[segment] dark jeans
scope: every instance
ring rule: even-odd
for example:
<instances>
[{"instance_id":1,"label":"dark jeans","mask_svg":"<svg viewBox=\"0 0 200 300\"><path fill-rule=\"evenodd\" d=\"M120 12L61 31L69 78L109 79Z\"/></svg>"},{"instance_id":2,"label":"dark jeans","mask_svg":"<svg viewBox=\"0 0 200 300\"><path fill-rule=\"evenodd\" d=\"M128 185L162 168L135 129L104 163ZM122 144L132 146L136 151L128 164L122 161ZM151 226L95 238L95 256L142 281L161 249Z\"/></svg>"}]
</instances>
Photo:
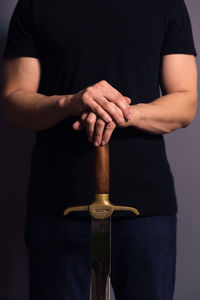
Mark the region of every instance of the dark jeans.
<instances>
[{"instance_id":1,"label":"dark jeans","mask_svg":"<svg viewBox=\"0 0 200 300\"><path fill-rule=\"evenodd\" d=\"M176 232L177 215L167 215L135 217L121 217L112 215L112 244L111 251L112 255L111 266L111 283L117 300L172 300L173 296L175 281L176 255ZM89 300L90 274L90 216L66 216L64 217L42 216L35 214L27 214L25 230L25 241L27 246L29 258L29 300Z\"/></svg>"}]
</instances>

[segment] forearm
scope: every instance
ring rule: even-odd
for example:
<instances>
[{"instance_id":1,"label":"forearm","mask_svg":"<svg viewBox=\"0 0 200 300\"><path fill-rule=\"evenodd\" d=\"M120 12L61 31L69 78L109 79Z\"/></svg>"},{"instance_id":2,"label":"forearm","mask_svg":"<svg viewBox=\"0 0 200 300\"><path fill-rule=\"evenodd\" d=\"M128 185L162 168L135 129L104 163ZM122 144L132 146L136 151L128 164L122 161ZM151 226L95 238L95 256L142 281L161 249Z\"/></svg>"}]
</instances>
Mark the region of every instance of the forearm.
<instances>
[{"instance_id":1,"label":"forearm","mask_svg":"<svg viewBox=\"0 0 200 300\"><path fill-rule=\"evenodd\" d=\"M68 103L70 101L67 95L60 95L46 96L42 94L24 91L20 90L13 93L5 98L3 102L4 113L5 117L12 126L22 128L34 130L42 130L50 128L70 115L70 111ZM62 99L66 101L65 107L60 105L60 100L62 103Z\"/></svg>"},{"instance_id":2,"label":"forearm","mask_svg":"<svg viewBox=\"0 0 200 300\"><path fill-rule=\"evenodd\" d=\"M171 132L179 128L188 126L192 121L195 116L197 107L197 97L188 92L177 92L162 96L149 103L139 103L135 105L131 105L133 110L133 115L132 119L128 121L124 127L133 126L145 131L156 134L163 134Z\"/></svg>"}]
</instances>

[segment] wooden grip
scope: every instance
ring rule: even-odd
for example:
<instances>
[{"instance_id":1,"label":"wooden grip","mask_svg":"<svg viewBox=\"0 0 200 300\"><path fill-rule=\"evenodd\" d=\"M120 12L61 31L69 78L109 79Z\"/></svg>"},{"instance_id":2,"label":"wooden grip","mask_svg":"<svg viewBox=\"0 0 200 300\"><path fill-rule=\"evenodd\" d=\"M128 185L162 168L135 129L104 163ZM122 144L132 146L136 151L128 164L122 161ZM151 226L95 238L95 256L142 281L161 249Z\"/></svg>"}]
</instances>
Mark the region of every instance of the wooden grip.
<instances>
[{"instance_id":1,"label":"wooden grip","mask_svg":"<svg viewBox=\"0 0 200 300\"><path fill-rule=\"evenodd\" d=\"M94 193L97 194L109 194L110 173L109 158L109 143L106 144L102 146L95 147L94 152Z\"/></svg>"}]
</instances>

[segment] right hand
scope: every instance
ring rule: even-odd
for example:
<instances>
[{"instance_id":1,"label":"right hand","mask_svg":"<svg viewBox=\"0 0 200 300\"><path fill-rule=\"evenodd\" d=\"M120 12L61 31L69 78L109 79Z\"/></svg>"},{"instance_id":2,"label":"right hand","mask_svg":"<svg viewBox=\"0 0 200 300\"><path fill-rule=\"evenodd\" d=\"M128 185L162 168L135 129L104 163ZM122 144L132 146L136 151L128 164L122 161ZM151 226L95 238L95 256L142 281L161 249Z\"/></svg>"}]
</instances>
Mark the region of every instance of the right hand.
<instances>
[{"instance_id":1,"label":"right hand","mask_svg":"<svg viewBox=\"0 0 200 300\"><path fill-rule=\"evenodd\" d=\"M124 122L126 117L127 121L132 118L132 114L128 114L133 111L130 106L131 100L130 98L123 96L120 92L110 85L107 81L101 80L95 84L88 87L76 93L69 96L69 108L71 115L76 116L80 116L84 111L88 110L93 112L100 118L106 122L110 122L114 119L118 123Z\"/></svg>"}]
</instances>

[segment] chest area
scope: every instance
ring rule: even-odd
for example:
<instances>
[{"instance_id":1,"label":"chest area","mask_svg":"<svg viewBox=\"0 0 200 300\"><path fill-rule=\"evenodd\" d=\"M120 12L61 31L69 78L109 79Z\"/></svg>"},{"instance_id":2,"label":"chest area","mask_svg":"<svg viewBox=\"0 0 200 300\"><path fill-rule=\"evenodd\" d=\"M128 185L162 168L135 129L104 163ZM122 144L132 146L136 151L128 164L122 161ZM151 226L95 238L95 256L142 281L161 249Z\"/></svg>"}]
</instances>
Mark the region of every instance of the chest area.
<instances>
[{"instance_id":1,"label":"chest area","mask_svg":"<svg viewBox=\"0 0 200 300\"><path fill-rule=\"evenodd\" d=\"M127 46L133 52L151 52L159 51L163 42L166 30L166 24L165 11L161 3L163 1L154 0L150 1L146 0L135 1L131 0L118 1L110 0L87 0L83 1L77 0L59 0L55 1L49 1L49 6L38 13L35 27L36 37L40 46L41 53L43 52L58 55L63 51L76 53L83 50L103 51L107 48L111 49L115 52Z\"/></svg>"}]
</instances>

